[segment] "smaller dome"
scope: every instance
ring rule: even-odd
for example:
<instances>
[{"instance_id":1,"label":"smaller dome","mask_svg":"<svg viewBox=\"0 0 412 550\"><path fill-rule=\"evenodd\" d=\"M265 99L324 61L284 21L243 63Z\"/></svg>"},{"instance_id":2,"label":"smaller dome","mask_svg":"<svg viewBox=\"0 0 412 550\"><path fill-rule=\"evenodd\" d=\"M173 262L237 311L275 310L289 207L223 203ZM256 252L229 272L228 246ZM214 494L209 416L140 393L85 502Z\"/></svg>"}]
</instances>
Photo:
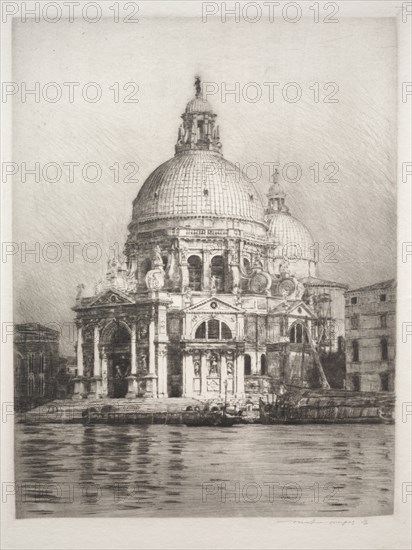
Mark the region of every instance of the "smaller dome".
<instances>
[{"instance_id":1,"label":"smaller dome","mask_svg":"<svg viewBox=\"0 0 412 550\"><path fill-rule=\"evenodd\" d=\"M186 107L185 112L188 113L197 113L212 112L212 109L210 105L207 101L200 97L196 97L190 101L189 102Z\"/></svg>"},{"instance_id":2,"label":"smaller dome","mask_svg":"<svg viewBox=\"0 0 412 550\"><path fill-rule=\"evenodd\" d=\"M275 256L278 257L289 256L294 259L299 259L315 261L314 240L306 226L287 212L273 212L268 220L268 238L274 242Z\"/></svg>"}]
</instances>

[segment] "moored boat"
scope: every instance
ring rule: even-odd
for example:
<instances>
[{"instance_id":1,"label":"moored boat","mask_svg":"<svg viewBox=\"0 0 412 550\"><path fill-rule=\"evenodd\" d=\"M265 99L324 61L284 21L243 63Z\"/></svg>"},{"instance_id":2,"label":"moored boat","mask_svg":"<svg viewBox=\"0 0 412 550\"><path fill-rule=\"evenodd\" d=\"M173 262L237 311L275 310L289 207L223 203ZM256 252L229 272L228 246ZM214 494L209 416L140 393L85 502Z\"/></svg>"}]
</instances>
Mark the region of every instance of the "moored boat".
<instances>
[{"instance_id":1,"label":"moored boat","mask_svg":"<svg viewBox=\"0 0 412 550\"><path fill-rule=\"evenodd\" d=\"M220 410L218 411L208 411L188 412L184 414L183 419L183 423L187 426L193 427L202 426L228 427L232 426L237 423L240 423L240 417L228 414L225 410Z\"/></svg>"},{"instance_id":2,"label":"moored boat","mask_svg":"<svg viewBox=\"0 0 412 550\"><path fill-rule=\"evenodd\" d=\"M263 424L273 424L336 423L393 423L394 403L394 395L386 392L352 392L344 390L324 389L310 389L300 388L289 391L277 398L276 402L269 404L260 399L260 419Z\"/></svg>"}]
</instances>

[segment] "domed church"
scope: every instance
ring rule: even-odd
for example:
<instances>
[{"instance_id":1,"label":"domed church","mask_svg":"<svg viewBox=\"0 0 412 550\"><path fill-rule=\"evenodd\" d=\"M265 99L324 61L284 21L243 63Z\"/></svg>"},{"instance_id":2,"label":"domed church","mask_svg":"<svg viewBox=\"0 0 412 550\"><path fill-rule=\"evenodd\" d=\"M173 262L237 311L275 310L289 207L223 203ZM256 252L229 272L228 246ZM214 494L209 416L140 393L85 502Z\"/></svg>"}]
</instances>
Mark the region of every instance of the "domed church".
<instances>
[{"instance_id":1,"label":"domed church","mask_svg":"<svg viewBox=\"0 0 412 550\"><path fill-rule=\"evenodd\" d=\"M275 392L281 384L318 387L329 385L319 358L319 350L328 348L330 353L336 352L342 344L344 333L344 285L318 278L315 242L308 228L291 214L276 170L265 202L255 187L237 166L224 158L217 115L202 96L200 81L196 78L196 95L186 106L178 132L174 156L155 169L147 178L133 203L133 210L123 257L109 260L106 276L95 284L94 296L82 296L84 286L80 284L75 306L77 331L77 376L75 380L75 394L79 397L196 397L200 399L243 399Z\"/></svg>"}]
</instances>

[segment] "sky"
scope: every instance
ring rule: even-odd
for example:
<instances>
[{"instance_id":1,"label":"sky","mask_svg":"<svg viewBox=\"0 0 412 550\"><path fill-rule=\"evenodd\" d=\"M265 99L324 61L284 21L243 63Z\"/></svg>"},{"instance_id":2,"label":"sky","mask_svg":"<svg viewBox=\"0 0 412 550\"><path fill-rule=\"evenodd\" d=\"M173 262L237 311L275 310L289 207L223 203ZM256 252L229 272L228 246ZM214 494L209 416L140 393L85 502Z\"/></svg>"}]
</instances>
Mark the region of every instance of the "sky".
<instances>
[{"instance_id":1,"label":"sky","mask_svg":"<svg viewBox=\"0 0 412 550\"><path fill-rule=\"evenodd\" d=\"M107 258L124 245L132 211L132 203L146 177L160 164L173 155L181 113L193 94L194 74L199 74L214 93L208 98L218 116L224 157L246 169L252 178L261 170L256 186L264 196L270 187L268 163L299 163L303 174L297 183L283 182L291 212L308 227L320 249L319 275L354 288L396 276L396 86L397 42L395 21L388 19L342 19L337 25L316 25L310 20L293 25L281 20L251 24L209 20L205 25L199 18L141 19L138 25L114 24L110 19L93 25L84 21L43 24L16 22L13 29L13 80L20 90L13 99L13 159L19 169L13 180L13 240L19 248L13 259L15 321L64 325L72 322L77 284L86 284L86 295L106 270ZM36 183L34 175L22 176L25 162L28 169L38 162L41 170L49 163L58 163L62 170L60 181L52 182L53 168ZM55 103L28 94L22 102L22 88L33 89L37 81L43 94L53 99L55 87L46 84L56 82L63 96ZM83 177L82 168L89 163L99 164L102 178L93 183ZM86 89L92 98L95 89L88 82L96 82L103 95L96 103L86 101L79 90ZM339 168L335 182L324 181L326 163L335 163ZM302 95L297 102L287 101L281 91L293 98L294 88L287 85L296 82ZM63 338L63 352L74 355L73 343ZM69 82L77 82L73 102L69 102ZM223 92L232 89L239 82L240 98ZM319 181L314 181L313 166L319 163ZM78 163L71 179L67 163ZM261 92L260 100L252 103L254 89ZM267 82L277 82L271 98ZM119 181L115 181L115 166L120 166ZM316 83L319 83L319 102L315 102ZM327 103L323 101L328 95L339 102ZM335 263L329 262L332 242ZM126 179L136 165L139 172ZM37 246L37 254L24 254ZM101 251L101 260L95 261L96 251ZM114 92L119 91L119 102L114 101ZM74 255L66 243L74 243ZM93 167L86 174L93 179ZM125 97L139 100L124 102Z\"/></svg>"}]
</instances>

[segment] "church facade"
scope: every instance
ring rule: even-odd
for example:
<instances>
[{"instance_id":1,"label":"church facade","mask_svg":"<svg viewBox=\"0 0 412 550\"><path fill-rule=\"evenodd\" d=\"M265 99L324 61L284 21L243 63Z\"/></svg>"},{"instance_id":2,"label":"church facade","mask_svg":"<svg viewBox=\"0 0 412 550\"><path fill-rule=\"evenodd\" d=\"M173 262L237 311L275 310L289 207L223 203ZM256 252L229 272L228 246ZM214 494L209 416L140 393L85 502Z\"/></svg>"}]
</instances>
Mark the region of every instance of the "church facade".
<instances>
[{"instance_id":1,"label":"church facade","mask_svg":"<svg viewBox=\"0 0 412 550\"><path fill-rule=\"evenodd\" d=\"M309 230L290 213L276 171L265 202L253 185L237 166L224 159L217 117L209 103L201 97L200 81L196 82L196 96L187 104L178 133L174 156L155 169L145 181L133 203L133 213L123 257L109 261L106 276L96 284L94 295L84 297L80 286L75 306L77 333L77 374L74 391L78 397L196 397L210 399L226 396L241 399L248 395L270 393L282 383L317 387L327 383L316 353L324 346L335 352L344 340L345 285L319 279L315 244Z\"/></svg>"}]
</instances>

